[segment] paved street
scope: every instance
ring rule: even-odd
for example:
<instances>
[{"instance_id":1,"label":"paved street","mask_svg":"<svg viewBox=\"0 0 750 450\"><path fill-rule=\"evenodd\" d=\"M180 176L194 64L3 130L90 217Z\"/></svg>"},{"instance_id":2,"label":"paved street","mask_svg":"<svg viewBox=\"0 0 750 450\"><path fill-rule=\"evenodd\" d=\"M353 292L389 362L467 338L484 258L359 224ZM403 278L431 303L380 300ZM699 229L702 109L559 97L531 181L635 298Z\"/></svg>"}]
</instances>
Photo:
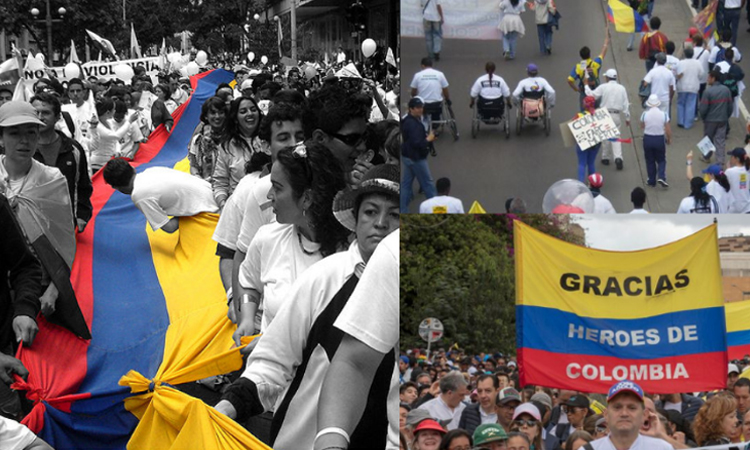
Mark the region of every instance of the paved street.
<instances>
[{"instance_id":1,"label":"paved street","mask_svg":"<svg viewBox=\"0 0 750 450\"><path fill-rule=\"evenodd\" d=\"M557 180L577 177L576 149L564 147L559 128L560 123L570 120L577 111L578 94L567 85L566 79L574 65L580 61L579 49L586 44L597 55L605 39L605 0L586 0L572 2L560 2L561 27L554 35L551 55L540 55L533 11L522 14L527 34L519 41L516 60L503 61L501 41L447 39L435 68L444 72L449 82L461 138L455 143L447 132L436 140L437 157L428 157L434 179L446 176L452 180L452 195L463 200L466 210L476 199L489 213L505 212L504 203L508 197L522 197L526 202L529 212L541 212L544 193ZM637 125L641 110L636 89L645 74L645 68L636 51L626 52L628 35L616 32L611 28L612 41L602 71L613 67L617 69L621 83L628 89L633 119L630 127L622 126L623 138L633 137L633 144L623 144L625 170L617 171L614 165L604 166L597 162L597 171L603 174L605 183L602 191L618 212L630 212L630 191L637 186L644 186L648 195L647 209L652 212L675 213L682 197L689 195L689 184L685 174L685 155L702 137L703 126L699 121L690 131L677 128L674 118L672 123L674 140L667 150L667 176L670 188L646 188L646 173L642 149L642 132ZM496 73L504 78L512 90L526 76L525 67L531 61L539 66L541 76L546 78L557 92L557 104L552 117L552 134L547 138L541 128L526 127L520 137L515 134L515 109L511 111L511 137L507 141L499 126L483 126L475 140L471 136L472 111L469 107L469 90L475 79L484 73L484 64L493 60L497 65ZM653 13L662 19L661 30L680 47L691 24L692 13L686 0L658 0ZM424 38L403 38L401 55L402 75L402 111L406 111L410 83L415 73L420 70L419 62L426 54ZM745 31L748 25L743 11L738 46L744 57L741 65L747 74L750 70L750 34ZM727 149L742 145L744 138L744 119L732 119ZM411 205L411 212L416 212L424 196L418 194ZM707 165L696 159L693 169L697 175ZM445 8L446 21L450 22L450 10Z\"/></svg>"}]
</instances>

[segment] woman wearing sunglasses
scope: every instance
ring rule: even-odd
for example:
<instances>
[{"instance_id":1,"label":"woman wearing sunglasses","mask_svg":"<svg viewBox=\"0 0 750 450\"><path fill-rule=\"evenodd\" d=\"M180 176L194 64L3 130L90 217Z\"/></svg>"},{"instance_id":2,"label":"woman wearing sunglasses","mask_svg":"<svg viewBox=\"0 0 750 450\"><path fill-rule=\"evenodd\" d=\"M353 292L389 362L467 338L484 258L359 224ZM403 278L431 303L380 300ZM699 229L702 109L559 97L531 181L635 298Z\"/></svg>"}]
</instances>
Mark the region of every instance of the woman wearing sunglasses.
<instances>
[{"instance_id":1,"label":"woman wearing sunglasses","mask_svg":"<svg viewBox=\"0 0 750 450\"><path fill-rule=\"evenodd\" d=\"M513 415L513 420L511 424L511 431L521 432L527 436L531 442L531 450L543 450L541 426L541 416L538 408L531 403L523 403L516 408Z\"/></svg>"}]
</instances>

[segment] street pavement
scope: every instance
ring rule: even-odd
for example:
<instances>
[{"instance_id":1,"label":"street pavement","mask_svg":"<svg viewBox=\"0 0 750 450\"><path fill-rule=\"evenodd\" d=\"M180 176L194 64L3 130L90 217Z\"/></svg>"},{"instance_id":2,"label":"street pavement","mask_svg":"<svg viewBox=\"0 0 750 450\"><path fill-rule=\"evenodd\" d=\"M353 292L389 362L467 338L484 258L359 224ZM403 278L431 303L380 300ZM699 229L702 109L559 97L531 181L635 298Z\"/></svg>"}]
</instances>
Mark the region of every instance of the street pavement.
<instances>
[{"instance_id":1,"label":"street pavement","mask_svg":"<svg viewBox=\"0 0 750 450\"><path fill-rule=\"evenodd\" d=\"M540 55L533 12L529 11L522 15L527 34L519 40L515 60L503 61L501 41L444 39L440 60L433 65L446 75L461 138L455 143L447 131L436 140L437 156L428 159L433 178L448 177L452 180L451 195L463 200L466 210L476 200L489 213L505 213L505 200L511 197L523 197L529 212L542 212L542 200L549 186L562 178L577 179L577 160L574 148L564 146L558 125L572 119L578 111L578 94L569 87L566 80L574 65L580 61L579 49L586 44L597 55L604 43L606 28L606 0L585 0L572 2L559 2L562 17L559 31L555 29L551 55ZM623 144L624 171L617 171L613 163L606 167L597 160L596 170L604 176L603 195L608 198L619 213L630 212L630 192L638 185L647 191L647 211L663 213L676 213L681 199L689 194L689 182L686 176L685 155L692 149L696 155L693 168L696 175L707 166L697 158L697 144L703 136L703 125L699 121L689 130L678 128L672 119L673 141L667 148L667 177L670 187L647 188L645 162L642 149L643 134L638 122L642 110L638 96L638 86L646 73L644 62L638 59L637 47L631 52L626 51L629 34L618 33L611 27L611 42L602 70L617 68L620 82L628 89L632 118L630 126L621 125L622 138L633 138L632 144ZM472 111L469 107L469 90L476 78L483 74L486 61L494 61L497 66L496 74L503 77L512 91L526 75L525 66L532 61L539 66L540 73L557 91L556 107L552 111L552 133L548 138L540 127L526 127L519 137L515 132L515 107L511 112L511 137L506 140L500 126L482 126L476 139L471 138ZM693 13L686 0L656 0L654 14L662 19L661 31L677 44L679 57L681 45L688 33ZM411 80L420 67L420 61L426 54L424 39L403 37L401 45L402 111L406 112ZM746 32L747 21L743 11L737 46L743 55L742 68L750 76L750 33ZM744 145L745 118L731 120L732 131L727 141L727 150ZM410 212L416 213L424 195L417 193L418 185L414 182L415 197L410 206ZM450 21L450 11L445 8L446 20ZM671 113L677 118L674 104Z\"/></svg>"}]
</instances>

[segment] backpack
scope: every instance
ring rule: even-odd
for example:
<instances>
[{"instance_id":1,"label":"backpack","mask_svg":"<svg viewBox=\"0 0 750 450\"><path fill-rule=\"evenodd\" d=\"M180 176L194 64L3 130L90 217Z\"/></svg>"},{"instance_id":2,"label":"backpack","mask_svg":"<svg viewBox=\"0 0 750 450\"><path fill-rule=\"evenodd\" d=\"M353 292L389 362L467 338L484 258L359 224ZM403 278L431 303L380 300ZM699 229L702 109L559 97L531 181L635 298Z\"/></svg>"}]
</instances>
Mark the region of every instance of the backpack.
<instances>
[{"instance_id":1,"label":"backpack","mask_svg":"<svg viewBox=\"0 0 750 450\"><path fill-rule=\"evenodd\" d=\"M719 49L717 53L715 63L713 64L717 64L721 62L726 61L725 55L726 51L726 48L720 45L718 47Z\"/></svg>"},{"instance_id":2,"label":"backpack","mask_svg":"<svg viewBox=\"0 0 750 450\"><path fill-rule=\"evenodd\" d=\"M582 75L580 79L580 87L582 91L584 84L588 79L587 83L592 90L599 86L600 83L598 75L593 67L593 60L591 60L587 65L585 69L585 74ZM588 75L588 78L585 77Z\"/></svg>"},{"instance_id":3,"label":"backpack","mask_svg":"<svg viewBox=\"0 0 750 450\"><path fill-rule=\"evenodd\" d=\"M729 88L729 89L733 98L739 95L739 87L736 79L728 73L722 73L721 77L719 81L720 83Z\"/></svg>"}]
</instances>

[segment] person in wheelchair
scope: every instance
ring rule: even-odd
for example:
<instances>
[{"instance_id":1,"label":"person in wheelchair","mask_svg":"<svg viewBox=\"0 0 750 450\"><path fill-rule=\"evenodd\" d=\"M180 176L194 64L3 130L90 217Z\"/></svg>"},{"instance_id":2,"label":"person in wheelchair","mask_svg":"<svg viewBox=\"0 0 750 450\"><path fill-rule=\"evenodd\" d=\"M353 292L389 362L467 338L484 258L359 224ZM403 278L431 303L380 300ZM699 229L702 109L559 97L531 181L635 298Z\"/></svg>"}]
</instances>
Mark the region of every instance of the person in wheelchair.
<instances>
[{"instance_id":1,"label":"person in wheelchair","mask_svg":"<svg viewBox=\"0 0 750 450\"><path fill-rule=\"evenodd\" d=\"M549 83L543 78L538 76L538 68L535 64L531 63L527 66L527 71L528 77L520 81L517 87L512 94L514 103L521 108L522 113L524 117L529 117L528 111L531 109L538 109L540 106L549 108L553 108L555 104L555 91ZM544 99L543 103L538 101ZM542 111L539 116L543 115Z\"/></svg>"},{"instance_id":2,"label":"person in wheelchair","mask_svg":"<svg viewBox=\"0 0 750 450\"><path fill-rule=\"evenodd\" d=\"M502 77L494 74L496 67L494 62L487 62L485 67L486 75L480 76L475 82L470 91L470 108L472 108L477 101L478 115L483 119L488 119L493 118L498 119L503 117L505 104L509 110L512 106L510 96L510 89Z\"/></svg>"}]
</instances>

